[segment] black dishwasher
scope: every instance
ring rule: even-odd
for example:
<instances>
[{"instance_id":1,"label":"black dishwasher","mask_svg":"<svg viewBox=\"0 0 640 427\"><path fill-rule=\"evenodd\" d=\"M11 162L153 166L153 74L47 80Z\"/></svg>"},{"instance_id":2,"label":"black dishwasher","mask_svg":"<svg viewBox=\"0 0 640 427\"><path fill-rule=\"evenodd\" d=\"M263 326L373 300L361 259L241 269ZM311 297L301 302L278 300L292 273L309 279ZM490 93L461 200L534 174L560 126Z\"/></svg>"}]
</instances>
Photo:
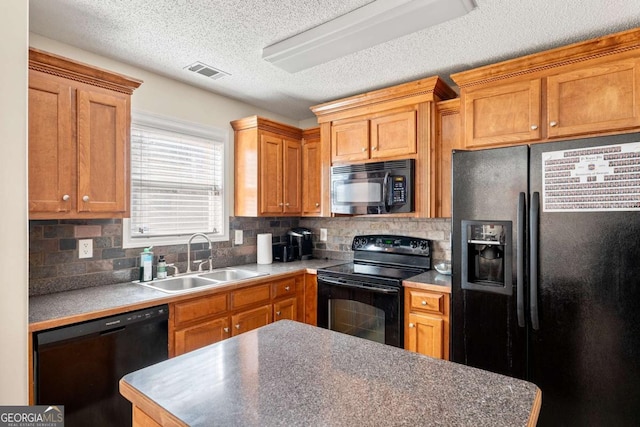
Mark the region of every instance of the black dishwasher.
<instances>
[{"instance_id":1,"label":"black dishwasher","mask_svg":"<svg viewBox=\"0 0 640 427\"><path fill-rule=\"evenodd\" d=\"M131 404L119 394L119 379L126 374L164 360L168 359L168 305L150 308L34 333L34 363L35 403L39 405L64 405L66 426L130 426L132 419Z\"/></svg>"}]
</instances>

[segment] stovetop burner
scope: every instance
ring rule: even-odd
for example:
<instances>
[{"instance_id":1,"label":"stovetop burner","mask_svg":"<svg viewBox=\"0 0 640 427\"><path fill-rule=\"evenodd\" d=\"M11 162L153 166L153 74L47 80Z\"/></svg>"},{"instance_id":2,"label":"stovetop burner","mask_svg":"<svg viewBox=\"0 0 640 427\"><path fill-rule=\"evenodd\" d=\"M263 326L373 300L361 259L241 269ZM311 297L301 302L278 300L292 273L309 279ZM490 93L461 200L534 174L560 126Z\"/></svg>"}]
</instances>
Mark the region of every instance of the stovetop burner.
<instances>
[{"instance_id":1,"label":"stovetop burner","mask_svg":"<svg viewBox=\"0 0 640 427\"><path fill-rule=\"evenodd\" d=\"M355 261L318 270L318 277L330 277L347 279L352 278L359 280L365 278L390 279L390 283L400 286L401 281L421 273L431 268L431 241L425 239L392 235L363 235L354 237L352 245Z\"/></svg>"}]
</instances>

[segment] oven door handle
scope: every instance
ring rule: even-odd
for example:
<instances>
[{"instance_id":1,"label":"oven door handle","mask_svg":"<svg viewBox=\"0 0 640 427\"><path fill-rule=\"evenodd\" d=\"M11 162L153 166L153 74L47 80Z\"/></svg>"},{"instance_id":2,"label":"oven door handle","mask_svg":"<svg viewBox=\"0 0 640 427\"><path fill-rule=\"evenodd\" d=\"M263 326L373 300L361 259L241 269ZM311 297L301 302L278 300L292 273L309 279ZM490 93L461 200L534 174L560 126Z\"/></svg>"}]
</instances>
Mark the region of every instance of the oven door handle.
<instances>
[{"instance_id":1,"label":"oven door handle","mask_svg":"<svg viewBox=\"0 0 640 427\"><path fill-rule=\"evenodd\" d=\"M399 289L386 289L352 283L349 283L342 281L321 277L323 278L318 278L318 283L324 282L328 284L335 285L347 288L355 288L362 289L374 292L382 293L387 294L395 294L399 293Z\"/></svg>"}]
</instances>

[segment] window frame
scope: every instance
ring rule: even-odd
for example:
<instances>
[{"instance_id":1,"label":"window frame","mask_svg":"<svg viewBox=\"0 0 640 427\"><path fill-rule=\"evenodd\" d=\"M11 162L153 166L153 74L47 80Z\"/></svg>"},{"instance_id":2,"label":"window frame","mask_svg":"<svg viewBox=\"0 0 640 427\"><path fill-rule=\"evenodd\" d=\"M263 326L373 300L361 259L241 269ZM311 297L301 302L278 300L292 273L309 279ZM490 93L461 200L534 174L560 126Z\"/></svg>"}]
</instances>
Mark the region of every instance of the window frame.
<instances>
[{"instance_id":1,"label":"window frame","mask_svg":"<svg viewBox=\"0 0 640 427\"><path fill-rule=\"evenodd\" d=\"M229 229L229 217L232 200L232 183L229 175L230 169L230 162L229 131L209 125L200 124L144 111L132 111L131 118L131 126L137 124L162 130L179 133L201 138L211 139L222 142L224 152L223 157L224 161L223 170L223 227L222 234L207 234L212 242L229 241L230 236ZM123 218L122 225L122 249L135 248L140 248L152 246L163 246L185 244L193 233L180 234L165 236L141 236L133 237L131 233L131 218ZM133 197L132 182L129 182L130 198ZM131 168L131 160L127 167Z\"/></svg>"}]
</instances>

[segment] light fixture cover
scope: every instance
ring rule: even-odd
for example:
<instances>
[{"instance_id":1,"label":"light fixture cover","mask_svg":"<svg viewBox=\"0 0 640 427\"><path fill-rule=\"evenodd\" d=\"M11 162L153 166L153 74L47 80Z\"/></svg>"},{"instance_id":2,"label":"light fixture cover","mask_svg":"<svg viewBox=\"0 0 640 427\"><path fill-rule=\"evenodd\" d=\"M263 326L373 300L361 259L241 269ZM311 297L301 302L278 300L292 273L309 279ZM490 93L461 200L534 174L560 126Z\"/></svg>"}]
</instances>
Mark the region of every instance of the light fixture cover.
<instances>
[{"instance_id":1,"label":"light fixture cover","mask_svg":"<svg viewBox=\"0 0 640 427\"><path fill-rule=\"evenodd\" d=\"M421 30L464 15L477 7L475 0L377 0L353 11L299 34L264 48L262 57L276 66L292 73L306 69L372 46Z\"/></svg>"}]
</instances>

